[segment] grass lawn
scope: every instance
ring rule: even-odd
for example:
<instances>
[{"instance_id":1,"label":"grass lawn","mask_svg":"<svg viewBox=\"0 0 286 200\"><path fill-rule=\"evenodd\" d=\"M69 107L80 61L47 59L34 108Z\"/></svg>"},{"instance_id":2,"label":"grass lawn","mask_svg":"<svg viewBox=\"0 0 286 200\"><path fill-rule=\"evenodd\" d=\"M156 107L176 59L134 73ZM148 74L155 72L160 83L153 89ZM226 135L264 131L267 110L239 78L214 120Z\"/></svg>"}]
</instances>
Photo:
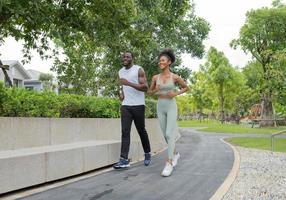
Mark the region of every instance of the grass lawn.
<instances>
[{"instance_id":1,"label":"grass lawn","mask_svg":"<svg viewBox=\"0 0 286 200\"><path fill-rule=\"evenodd\" d=\"M225 140L235 145L248 148L253 148L265 150L271 150L271 139L269 138L246 138L241 137L237 138L228 138ZM286 138L275 138L274 143L274 151L281 152L286 152Z\"/></svg>"},{"instance_id":2,"label":"grass lawn","mask_svg":"<svg viewBox=\"0 0 286 200\"><path fill-rule=\"evenodd\" d=\"M220 122L211 120L203 121L201 122L197 120L192 120L190 121L178 121L178 125L181 127L194 127L192 128L205 127L201 130L207 132L227 133L233 133L260 134L271 134L282 130L286 129L285 125L284 127L268 128L251 128L250 125L246 125L226 124L221 124Z\"/></svg>"}]
</instances>

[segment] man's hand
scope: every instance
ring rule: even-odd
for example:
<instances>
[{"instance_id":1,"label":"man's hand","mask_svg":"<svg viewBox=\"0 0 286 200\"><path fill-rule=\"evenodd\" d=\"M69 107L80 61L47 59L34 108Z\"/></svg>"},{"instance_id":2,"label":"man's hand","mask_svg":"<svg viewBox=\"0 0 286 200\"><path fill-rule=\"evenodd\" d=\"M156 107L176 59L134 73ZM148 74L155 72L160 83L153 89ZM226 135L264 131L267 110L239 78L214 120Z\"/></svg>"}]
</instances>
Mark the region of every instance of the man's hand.
<instances>
[{"instance_id":1,"label":"man's hand","mask_svg":"<svg viewBox=\"0 0 286 200\"><path fill-rule=\"evenodd\" d=\"M130 82L127 80L123 78L120 78L120 84L123 85L130 86Z\"/></svg>"},{"instance_id":2,"label":"man's hand","mask_svg":"<svg viewBox=\"0 0 286 200\"><path fill-rule=\"evenodd\" d=\"M123 101L124 99L124 94L123 93L119 93L119 97L120 101Z\"/></svg>"}]
</instances>

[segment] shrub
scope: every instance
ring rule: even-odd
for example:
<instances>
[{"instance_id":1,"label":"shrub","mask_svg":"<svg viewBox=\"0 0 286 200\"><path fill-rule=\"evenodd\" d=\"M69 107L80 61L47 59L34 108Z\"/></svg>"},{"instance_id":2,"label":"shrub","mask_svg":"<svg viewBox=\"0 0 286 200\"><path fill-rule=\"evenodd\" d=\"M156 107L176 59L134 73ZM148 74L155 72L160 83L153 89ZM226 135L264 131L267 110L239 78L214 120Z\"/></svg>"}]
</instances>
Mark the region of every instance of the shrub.
<instances>
[{"instance_id":1,"label":"shrub","mask_svg":"<svg viewBox=\"0 0 286 200\"><path fill-rule=\"evenodd\" d=\"M116 118L120 117L120 106L121 104L119 100L114 98L87 96L78 95L72 94L66 94L56 95L55 93L46 91L40 93L35 91L31 91L19 88L5 88L3 84L4 83L0 83L0 116L9 117L51 117L74 118ZM149 118L156 117L156 100L146 100L146 109L145 116Z\"/></svg>"},{"instance_id":2,"label":"shrub","mask_svg":"<svg viewBox=\"0 0 286 200\"><path fill-rule=\"evenodd\" d=\"M150 99L146 99L145 104L146 105L145 110L145 117L148 118L155 118L157 117L156 108L156 100Z\"/></svg>"}]
</instances>

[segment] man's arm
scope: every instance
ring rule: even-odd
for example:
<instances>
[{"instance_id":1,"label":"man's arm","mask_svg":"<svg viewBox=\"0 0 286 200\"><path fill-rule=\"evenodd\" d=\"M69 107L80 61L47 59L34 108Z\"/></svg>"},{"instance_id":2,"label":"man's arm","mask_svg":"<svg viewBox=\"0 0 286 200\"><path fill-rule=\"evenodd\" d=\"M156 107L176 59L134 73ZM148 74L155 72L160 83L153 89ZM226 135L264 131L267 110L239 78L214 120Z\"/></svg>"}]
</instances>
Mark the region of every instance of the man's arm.
<instances>
[{"instance_id":1,"label":"man's arm","mask_svg":"<svg viewBox=\"0 0 286 200\"><path fill-rule=\"evenodd\" d=\"M145 92L148 90L148 86L146 76L144 70L141 68L140 67L138 74L138 84L132 83L128 81L125 79L121 78L120 81L121 84L124 85L132 87L137 90Z\"/></svg>"}]
</instances>

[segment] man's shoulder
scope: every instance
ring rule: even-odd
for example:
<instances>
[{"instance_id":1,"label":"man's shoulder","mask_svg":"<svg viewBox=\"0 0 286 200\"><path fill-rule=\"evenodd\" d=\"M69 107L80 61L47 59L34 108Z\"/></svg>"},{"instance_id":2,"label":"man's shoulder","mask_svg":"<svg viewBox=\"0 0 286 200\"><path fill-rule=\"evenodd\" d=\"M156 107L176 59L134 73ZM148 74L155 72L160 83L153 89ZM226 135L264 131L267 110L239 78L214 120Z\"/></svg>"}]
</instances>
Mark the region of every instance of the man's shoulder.
<instances>
[{"instance_id":1,"label":"man's shoulder","mask_svg":"<svg viewBox=\"0 0 286 200\"><path fill-rule=\"evenodd\" d=\"M133 65L132 68L132 70L136 70L143 69L144 70L141 66L137 65ZM128 70L124 67L123 67L118 71L120 75L120 73L123 73L121 72Z\"/></svg>"},{"instance_id":2,"label":"man's shoulder","mask_svg":"<svg viewBox=\"0 0 286 200\"><path fill-rule=\"evenodd\" d=\"M142 68L143 69L140 65L133 65L134 68L138 69Z\"/></svg>"},{"instance_id":3,"label":"man's shoulder","mask_svg":"<svg viewBox=\"0 0 286 200\"><path fill-rule=\"evenodd\" d=\"M141 68L141 72L142 70L144 73L144 68L143 67L138 65L134 65L138 71L138 73Z\"/></svg>"},{"instance_id":4,"label":"man's shoulder","mask_svg":"<svg viewBox=\"0 0 286 200\"><path fill-rule=\"evenodd\" d=\"M120 75L125 69L125 67L122 67L118 72Z\"/></svg>"},{"instance_id":5,"label":"man's shoulder","mask_svg":"<svg viewBox=\"0 0 286 200\"><path fill-rule=\"evenodd\" d=\"M125 68L126 67L121 67L119 70L119 72L124 70Z\"/></svg>"}]
</instances>

